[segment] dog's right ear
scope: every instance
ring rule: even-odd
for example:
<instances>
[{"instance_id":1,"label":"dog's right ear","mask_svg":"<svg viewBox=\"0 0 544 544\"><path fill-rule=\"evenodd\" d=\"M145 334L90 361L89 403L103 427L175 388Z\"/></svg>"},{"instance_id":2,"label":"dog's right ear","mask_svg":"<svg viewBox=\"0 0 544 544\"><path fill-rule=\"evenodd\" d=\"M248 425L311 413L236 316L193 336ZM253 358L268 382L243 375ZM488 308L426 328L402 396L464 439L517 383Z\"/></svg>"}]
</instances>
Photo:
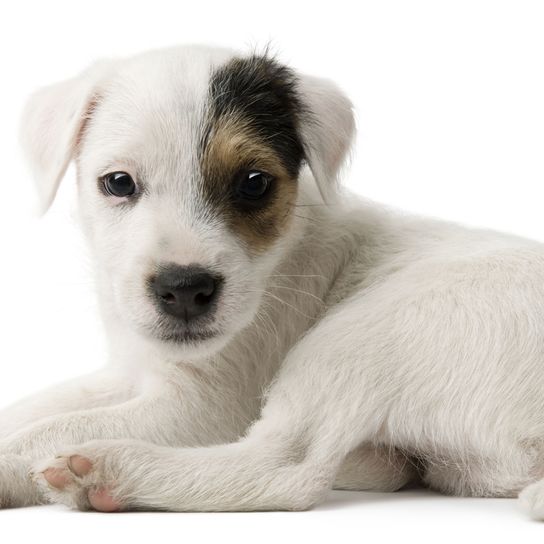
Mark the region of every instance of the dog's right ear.
<instances>
[{"instance_id":1,"label":"dog's right ear","mask_svg":"<svg viewBox=\"0 0 544 544\"><path fill-rule=\"evenodd\" d=\"M323 199L327 203L333 203L338 195L338 177L340 169L346 160L353 142L355 131L355 122L353 106L348 97L332 82L326 79L304 75L298 75L298 88L302 102L307 111L307 115L302 121L300 128L305 149L306 159Z\"/></svg>"},{"instance_id":2,"label":"dog's right ear","mask_svg":"<svg viewBox=\"0 0 544 544\"><path fill-rule=\"evenodd\" d=\"M54 199L59 185L74 154L83 126L99 96L99 86L111 69L113 62L106 61L94 64L79 76L38 90L29 98L22 117L21 142L25 156L31 167L39 193L41 213L46 212Z\"/></svg>"}]
</instances>

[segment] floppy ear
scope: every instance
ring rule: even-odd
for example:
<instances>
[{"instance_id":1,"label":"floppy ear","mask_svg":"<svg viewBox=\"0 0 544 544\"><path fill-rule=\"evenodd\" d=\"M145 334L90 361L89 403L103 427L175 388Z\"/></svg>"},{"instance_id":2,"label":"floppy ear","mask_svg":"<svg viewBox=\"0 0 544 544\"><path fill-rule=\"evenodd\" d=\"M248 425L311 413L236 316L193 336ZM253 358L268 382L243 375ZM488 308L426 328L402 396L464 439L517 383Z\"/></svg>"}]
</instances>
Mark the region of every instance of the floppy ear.
<instances>
[{"instance_id":1,"label":"floppy ear","mask_svg":"<svg viewBox=\"0 0 544 544\"><path fill-rule=\"evenodd\" d=\"M96 96L97 86L111 66L111 62L100 62L92 66L79 76L38 90L29 98L22 117L21 142L25 156L31 167L37 186L40 198L40 207L42 212L46 212L54 199L59 185L74 154L79 136Z\"/></svg>"},{"instance_id":2,"label":"floppy ear","mask_svg":"<svg viewBox=\"0 0 544 544\"><path fill-rule=\"evenodd\" d=\"M344 163L353 142L355 131L355 124L353 106L348 97L331 81L311 76L300 76L298 88L303 103L308 112L303 118L300 129L305 149L306 159L323 199L327 203L333 202L337 194L338 184L338 175L341 167Z\"/></svg>"}]
</instances>

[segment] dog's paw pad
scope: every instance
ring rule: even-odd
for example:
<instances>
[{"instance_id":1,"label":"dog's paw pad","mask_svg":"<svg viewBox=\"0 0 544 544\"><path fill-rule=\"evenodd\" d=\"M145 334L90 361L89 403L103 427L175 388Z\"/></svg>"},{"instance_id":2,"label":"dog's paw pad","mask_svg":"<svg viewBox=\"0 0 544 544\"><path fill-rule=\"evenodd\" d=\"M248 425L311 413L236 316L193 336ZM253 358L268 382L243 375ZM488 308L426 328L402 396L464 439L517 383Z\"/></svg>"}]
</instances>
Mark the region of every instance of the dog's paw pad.
<instances>
[{"instance_id":1,"label":"dog's paw pad","mask_svg":"<svg viewBox=\"0 0 544 544\"><path fill-rule=\"evenodd\" d=\"M87 475L91 470L93 466L92 462L87 458L80 455L71 455L67 461L67 465L70 470L75 476L82 477Z\"/></svg>"},{"instance_id":2,"label":"dog's paw pad","mask_svg":"<svg viewBox=\"0 0 544 544\"><path fill-rule=\"evenodd\" d=\"M110 491L107 487L102 487L104 488L93 489L88 492L88 500L93 509L102 512L116 512L121 510L121 503L113 497Z\"/></svg>"},{"instance_id":3,"label":"dog's paw pad","mask_svg":"<svg viewBox=\"0 0 544 544\"><path fill-rule=\"evenodd\" d=\"M55 458L38 463L33 468L33 477L49 500L82 510L93 509L102 512L116 512L123 509L120 499L114 497L112 484L116 479L109 468L107 452L99 450L90 451L90 448L83 448L83 452L67 451Z\"/></svg>"},{"instance_id":4,"label":"dog's paw pad","mask_svg":"<svg viewBox=\"0 0 544 544\"><path fill-rule=\"evenodd\" d=\"M72 477L69 471L65 469L59 468L48 468L42 472L42 475L49 485L57 489L61 490L63 489L72 483Z\"/></svg>"},{"instance_id":5,"label":"dog's paw pad","mask_svg":"<svg viewBox=\"0 0 544 544\"><path fill-rule=\"evenodd\" d=\"M51 488L59 490L63 489L72 482L73 476L66 464L64 458L58 458L43 460L35 463L31 470L31 475L34 481L39 485L46 488Z\"/></svg>"}]
</instances>

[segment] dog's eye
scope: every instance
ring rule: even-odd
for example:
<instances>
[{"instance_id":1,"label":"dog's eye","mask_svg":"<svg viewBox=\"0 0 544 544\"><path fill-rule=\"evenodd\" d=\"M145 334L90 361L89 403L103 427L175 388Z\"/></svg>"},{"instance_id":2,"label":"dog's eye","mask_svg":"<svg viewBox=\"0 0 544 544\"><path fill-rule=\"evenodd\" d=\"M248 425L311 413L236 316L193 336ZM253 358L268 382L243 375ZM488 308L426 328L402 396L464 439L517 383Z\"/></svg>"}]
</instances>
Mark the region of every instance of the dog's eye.
<instances>
[{"instance_id":1,"label":"dog's eye","mask_svg":"<svg viewBox=\"0 0 544 544\"><path fill-rule=\"evenodd\" d=\"M110 195L118 197L127 197L133 195L136 191L136 185L131 176L125 172L114 172L105 175L102 179L106 192Z\"/></svg>"},{"instance_id":2,"label":"dog's eye","mask_svg":"<svg viewBox=\"0 0 544 544\"><path fill-rule=\"evenodd\" d=\"M254 201L262 199L269 191L273 178L272 176L264 172L252 170L253 171L245 172L239 176L236 190L238 198L245 200Z\"/></svg>"}]
</instances>

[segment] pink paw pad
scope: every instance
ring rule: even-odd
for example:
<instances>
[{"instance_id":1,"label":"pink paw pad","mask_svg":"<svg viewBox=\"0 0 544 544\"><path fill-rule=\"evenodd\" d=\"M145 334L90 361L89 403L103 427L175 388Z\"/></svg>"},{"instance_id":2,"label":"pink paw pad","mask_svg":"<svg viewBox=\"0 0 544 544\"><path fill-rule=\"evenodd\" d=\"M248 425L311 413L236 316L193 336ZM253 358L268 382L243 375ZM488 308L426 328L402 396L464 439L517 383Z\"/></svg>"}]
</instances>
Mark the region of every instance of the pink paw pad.
<instances>
[{"instance_id":1,"label":"pink paw pad","mask_svg":"<svg viewBox=\"0 0 544 544\"><path fill-rule=\"evenodd\" d=\"M90 460L82 456L78 455L72 455L68 460L68 466L72 473L79 477L85 476L90 472L92 468L92 464Z\"/></svg>"},{"instance_id":2,"label":"pink paw pad","mask_svg":"<svg viewBox=\"0 0 544 544\"><path fill-rule=\"evenodd\" d=\"M88 496L89 501L91 505L95 510L103 512L114 512L119 511L121 507L120 503L113 498L109 492L108 488L100 488L93 490L89 491Z\"/></svg>"},{"instance_id":3,"label":"pink paw pad","mask_svg":"<svg viewBox=\"0 0 544 544\"><path fill-rule=\"evenodd\" d=\"M50 485L58 489L64 489L67 485L71 483L71 478L69 473L65 469L59 468L48 468L43 472L43 476Z\"/></svg>"}]
</instances>

